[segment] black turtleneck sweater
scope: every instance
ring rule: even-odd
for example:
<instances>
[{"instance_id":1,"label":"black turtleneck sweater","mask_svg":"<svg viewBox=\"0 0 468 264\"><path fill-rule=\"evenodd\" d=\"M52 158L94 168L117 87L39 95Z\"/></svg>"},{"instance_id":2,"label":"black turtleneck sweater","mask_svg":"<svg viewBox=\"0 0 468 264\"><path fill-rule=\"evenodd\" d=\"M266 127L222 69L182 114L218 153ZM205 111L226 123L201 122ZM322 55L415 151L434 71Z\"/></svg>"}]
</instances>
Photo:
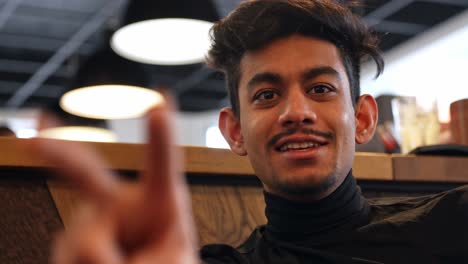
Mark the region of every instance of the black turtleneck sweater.
<instances>
[{"instance_id":1,"label":"black turtleneck sweater","mask_svg":"<svg viewBox=\"0 0 468 264\"><path fill-rule=\"evenodd\" d=\"M216 264L237 263L242 264L253 263L257 264L312 263L354 263L358 264L387 263L468 263L468 187L463 187L439 194L415 198L383 198L367 200L362 196L353 176L349 174L338 189L322 200L310 202L293 202L265 192L267 224L257 227L244 244L237 248L221 244L208 245L202 248L201 255L203 263Z\"/></svg>"}]
</instances>

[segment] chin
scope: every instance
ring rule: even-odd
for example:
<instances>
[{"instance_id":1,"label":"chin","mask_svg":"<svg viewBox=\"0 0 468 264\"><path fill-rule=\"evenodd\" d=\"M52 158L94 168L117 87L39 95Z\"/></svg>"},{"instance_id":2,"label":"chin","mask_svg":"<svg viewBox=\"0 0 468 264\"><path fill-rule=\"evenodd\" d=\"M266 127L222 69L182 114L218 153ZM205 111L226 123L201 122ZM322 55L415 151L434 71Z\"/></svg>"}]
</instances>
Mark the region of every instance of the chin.
<instances>
[{"instance_id":1,"label":"chin","mask_svg":"<svg viewBox=\"0 0 468 264\"><path fill-rule=\"evenodd\" d=\"M329 174L325 175L317 175L305 177L299 176L290 176L288 181L278 181L274 184L274 188L281 193L289 195L300 196L305 196L303 195L312 196L320 196L325 193L329 193L329 190L335 186L337 179L335 174Z\"/></svg>"}]
</instances>

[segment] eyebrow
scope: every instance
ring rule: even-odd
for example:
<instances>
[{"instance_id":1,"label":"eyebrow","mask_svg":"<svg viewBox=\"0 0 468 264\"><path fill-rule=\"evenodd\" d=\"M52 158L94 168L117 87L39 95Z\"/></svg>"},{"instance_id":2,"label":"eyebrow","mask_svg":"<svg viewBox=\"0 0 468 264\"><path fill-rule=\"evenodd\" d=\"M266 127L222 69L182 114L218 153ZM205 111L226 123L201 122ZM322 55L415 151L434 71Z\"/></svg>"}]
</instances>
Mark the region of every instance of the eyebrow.
<instances>
[{"instance_id":1,"label":"eyebrow","mask_svg":"<svg viewBox=\"0 0 468 264\"><path fill-rule=\"evenodd\" d=\"M342 79L338 71L333 68L329 66L319 66L321 67L316 67L309 69L302 73L301 80L303 82L316 78L322 75L330 75L340 80ZM282 78L279 74L268 72L262 72L264 73L259 73L254 76L247 84L247 89L250 91L259 84L264 83L279 84L283 82Z\"/></svg>"},{"instance_id":2,"label":"eyebrow","mask_svg":"<svg viewBox=\"0 0 468 264\"><path fill-rule=\"evenodd\" d=\"M323 67L318 67L307 70L302 74L301 81L304 82L318 77L322 75L329 75L336 78L336 79L341 80L341 77L338 71L333 68L329 66L321 66Z\"/></svg>"},{"instance_id":3,"label":"eyebrow","mask_svg":"<svg viewBox=\"0 0 468 264\"><path fill-rule=\"evenodd\" d=\"M259 84L264 83L278 84L282 82L282 77L278 74L273 73L269 72L262 72L264 73L260 73L256 74L253 78L251 78L247 84L247 89L250 91L256 86Z\"/></svg>"}]
</instances>

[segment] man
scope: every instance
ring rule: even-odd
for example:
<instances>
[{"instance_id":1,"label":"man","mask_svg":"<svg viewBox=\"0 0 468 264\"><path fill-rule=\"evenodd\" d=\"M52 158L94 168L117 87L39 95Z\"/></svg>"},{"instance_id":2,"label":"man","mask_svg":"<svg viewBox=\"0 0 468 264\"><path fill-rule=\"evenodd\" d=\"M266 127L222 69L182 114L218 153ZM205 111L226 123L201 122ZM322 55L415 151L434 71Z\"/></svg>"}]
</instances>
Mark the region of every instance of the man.
<instances>
[{"instance_id":1,"label":"man","mask_svg":"<svg viewBox=\"0 0 468 264\"><path fill-rule=\"evenodd\" d=\"M384 65L376 47L376 39L349 10L333 1L317 0L260 0L245 2L213 29L213 45L208 62L226 73L232 107L220 110L219 126L232 150L239 155L247 155L265 190L267 225L257 228L243 245L237 248L226 245L207 245L200 251L203 263L468 263L467 244L468 195L464 188L433 196L409 199L368 201L361 196L351 172L355 145L367 142L372 136L376 127L377 105L370 95L359 95L359 65L362 59L370 56L377 62L379 74ZM36 145L44 156L62 165L60 171L70 180L78 184L90 199L91 205L73 227L59 237L54 249L55 263L197 263L196 246L186 187L178 172L179 157L172 145L170 125L171 102L167 100L164 106L159 106L150 113L150 141L141 182L131 185L116 181L93 153L71 143L38 141Z\"/></svg>"}]
</instances>

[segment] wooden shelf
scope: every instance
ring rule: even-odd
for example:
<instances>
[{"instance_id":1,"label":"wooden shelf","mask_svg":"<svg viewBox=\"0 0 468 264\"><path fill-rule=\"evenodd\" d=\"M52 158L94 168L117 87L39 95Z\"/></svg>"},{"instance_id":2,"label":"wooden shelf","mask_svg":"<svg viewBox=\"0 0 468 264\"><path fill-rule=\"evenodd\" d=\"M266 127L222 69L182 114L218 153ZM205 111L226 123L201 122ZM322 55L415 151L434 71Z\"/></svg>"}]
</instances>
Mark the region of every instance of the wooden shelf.
<instances>
[{"instance_id":1,"label":"wooden shelf","mask_svg":"<svg viewBox=\"0 0 468 264\"><path fill-rule=\"evenodd\" d=\"M452 182L468 182L468 158L458 157L399 155L392 155L373 153L358 153L354 156L353 173L358 180L407 181ZM247 158L235 155L230 150L188 146L182 147L185 157L184 171L189 174L200 174L216 176L223 175L246 177L253 177L254 173ZM107 162L112 170L138 171L142 169L144 150L144 144L111 143L85 143L95 149ZM47 168L55 166L28 152L26 147L28 143L28 139L0 138L0 167L31 168Z\"/></svg>"}]
</instances>

